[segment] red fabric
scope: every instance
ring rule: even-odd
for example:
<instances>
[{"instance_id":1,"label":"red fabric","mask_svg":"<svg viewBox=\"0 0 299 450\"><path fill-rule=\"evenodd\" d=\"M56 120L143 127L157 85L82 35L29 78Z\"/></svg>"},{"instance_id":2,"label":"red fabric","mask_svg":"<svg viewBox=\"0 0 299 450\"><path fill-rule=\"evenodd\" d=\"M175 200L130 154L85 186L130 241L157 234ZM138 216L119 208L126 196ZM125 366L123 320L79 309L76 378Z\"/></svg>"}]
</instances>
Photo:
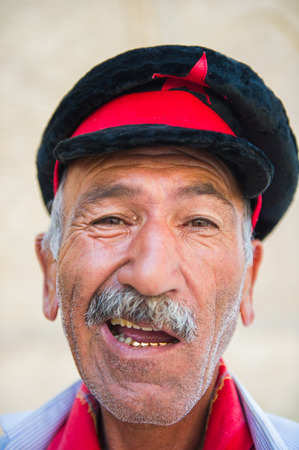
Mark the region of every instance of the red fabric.
<instances>
[{"instance_id":1,"label":"red fabric","mask_svg":"<svg viewBox=\"0 0 299 450\"><path fill-rule=\"evenodd\" d=\"M204 446L203 450L236 450L245 450L254 449L253 441L250 432L238 395L234 382L231 376L228 372L223 362L221 362L218 377L215 388L213 398L211 403Z\"/></svg>"},{"instance_id":2,"label":"red fabric","mask_svg":"<svg viewBox=\"0 0 299 450\"><path fill-rule=\"evenodd\" d=\"M60 161L56 160L54 168L53 184L54 198L56 194L59 187L59 162Z\"/></svg>"},{"instance_id":3,"label":"red fabric","mask_svg":"<svg viewBox=\"0 0 299 450\"><path fill-rule=\"evenodd\" d=\"M261 211L262 205L262 197L260 194L257 199L257 203L253 212L252 217L252 230L254 230L256 225Z\"/></svg>"},{"instance_id":4,"label":"red fabric","mask_svg":"<svg viewBox=\"0 0 299 450\"><path fill-rule=\"evenodd\" d=\"M193 95L188 92L182 91L173 91L163 90L161 91L152 91L128 94L118 97L103 105L95 111L82 122L73 134L72 137L109 128L127 125L148 124L160 124L178 127L219 132L235 136L233 132L223 119L203 102Z\"/></svg>"},{"instance_id":5,"label":"red fabric","mask_svg":"<svg viewBox=\"0 0 299 450\"><path fill-rule=\"evenodd\" d=\"M205 51L199 61L195 64L189 73L186 77L179 77L170 75L166 75L155 73L152 78L167 78L161 90L167 90L175 88L186 87L192 91L202 93L206 95L208 103L210 104L210 100L209 97L204 90L204 87L209 87L205 82L206 77L208 69L208 65L206 55Z\"/></svg>"},{"instance_id":6,"label":"red fabric","mask_svg":"<svg viewBox=\"0 0 299 450\"><path fill-rule=\"evenodd\" d=\"M66 450L70 449L75 450L80 450L84 449L93 450L100 450L96 429L97 427L97 416L99 409L98 403L83 383L77 394L73 405L67 420L58 432L48 447L48 450Z\"/></svg>"},{"instance_id":7,"label":"red fabric","mask_svg":"<svg viewBox=\"0 0 299 450\"><path fill-rule=\"evenodd\" d=\"M242 409L234 383L224 364L221 362L218 376L210 408L206 434L204 444L204 450L241 450L245 450L254 449L252 438ZM99 412L99 406L97 402L87 389L84 384L82 384L67 420L55 436L47 450L79 450L83 449L94 450L100 450L97 434L97 422L96 417Z\"/></svg>"}]
</instances>

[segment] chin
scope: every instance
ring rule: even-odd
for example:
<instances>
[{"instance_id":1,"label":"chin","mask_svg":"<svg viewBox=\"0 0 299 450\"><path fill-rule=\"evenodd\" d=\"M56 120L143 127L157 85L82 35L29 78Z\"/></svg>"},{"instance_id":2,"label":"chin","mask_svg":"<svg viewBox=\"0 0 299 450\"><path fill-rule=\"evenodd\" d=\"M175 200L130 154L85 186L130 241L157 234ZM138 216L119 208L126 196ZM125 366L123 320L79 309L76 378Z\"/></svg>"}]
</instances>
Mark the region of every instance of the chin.
<instances>
[{"instance_id":1,"label":"chin","mask_svg":"<svg viewBox=\"0 0 299 450\"><path fill-rule=\"evenodd\" d=\"M101 405L111 413L114 417L120 421L135 424L141 424L165 426L170 426L180 421L187 415L194 405L182 404L177 404L176 399L173 399L170 405L159 399L152 399L146 402L142 401L135 401L133 405L129 402L125 402L121 406L119 402L115 403L110 399L106 402L102 398Z\"/></svg>"},{"instance_id":2,"label":"chin","mask_svg":"<svg viewBox=\"0 0 299 450\"><path fill-rule=\"evenodd\" d=\"M119 386L110 386L111 389L103 388L88 386L91 392L105 410L109 411L117 420L124 422L135 424L141 424L165 426L173 425L183 419L201 399L206 390L202 384L195 382L192 387L187 388L188 383L183 386L163 386L147 383L135 383L120 389Z\"/></svg>"}]
</instances>

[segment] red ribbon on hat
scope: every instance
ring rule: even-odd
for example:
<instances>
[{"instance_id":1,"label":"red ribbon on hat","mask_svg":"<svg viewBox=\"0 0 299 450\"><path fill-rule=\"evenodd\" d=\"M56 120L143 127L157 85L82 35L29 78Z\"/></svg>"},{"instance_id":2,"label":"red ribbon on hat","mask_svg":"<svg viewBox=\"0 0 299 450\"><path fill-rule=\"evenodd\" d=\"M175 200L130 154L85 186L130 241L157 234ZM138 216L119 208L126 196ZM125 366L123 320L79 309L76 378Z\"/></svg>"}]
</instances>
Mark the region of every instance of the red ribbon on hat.
<instances>
[{"instance_id":1,"label":"red ribbon on hat","mask_svg":"<svg viewBox=\"0 0 299 450\"><path fill-rule=\"evenodd\" d=\"M197 63L193 66L191 70L186 77L180 77L171 75L167 75L155 73L152 78L167 78L167 79L162 88L162 90L168 90L182 87L186 87L192 91L202 93L206 96L208 102L210 105L210 100L207 94L204 89L204 87L209 87L205 81L208 69L208 65L205 51L202 56Z\"/></svg>"}]
</instances>

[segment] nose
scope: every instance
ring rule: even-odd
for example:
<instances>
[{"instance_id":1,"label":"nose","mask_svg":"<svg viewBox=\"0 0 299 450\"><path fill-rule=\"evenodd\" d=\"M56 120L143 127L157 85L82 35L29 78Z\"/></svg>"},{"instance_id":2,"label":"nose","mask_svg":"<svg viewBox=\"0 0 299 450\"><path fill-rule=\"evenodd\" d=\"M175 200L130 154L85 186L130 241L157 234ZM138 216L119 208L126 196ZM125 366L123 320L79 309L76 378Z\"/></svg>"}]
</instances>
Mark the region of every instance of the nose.
<instances>
[{"instance_id":1,"label":"nose","mask_svg":"<svg viewBox=\"0 0 299 450\"><path fill-rule=\"evenodd\" d=\"M165 294L171 291L179 291L183 290L185 283L183 275L180 268L180 260L175 238L168 226L159 224L154 225L146 224L142 228L132 240L128 252L127 262L118 270L118 282L123 285L128 285L136 289L141 295L154 296Z\"/></svg>"}]
</instances>

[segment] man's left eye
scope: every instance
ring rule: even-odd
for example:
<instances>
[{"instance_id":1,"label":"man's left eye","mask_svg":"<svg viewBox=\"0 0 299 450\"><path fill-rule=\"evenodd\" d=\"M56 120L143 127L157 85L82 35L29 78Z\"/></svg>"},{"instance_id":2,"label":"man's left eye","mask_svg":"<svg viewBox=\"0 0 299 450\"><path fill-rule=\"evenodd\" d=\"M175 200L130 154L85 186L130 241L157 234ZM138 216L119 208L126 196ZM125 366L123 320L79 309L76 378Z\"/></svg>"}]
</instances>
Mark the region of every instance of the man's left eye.
<instances>
[{"instance_id":1,"label":"man's left eye","mask_svg":"<svg viewBox=\"0 0 299 450\"><path fill-rule=\"evenodd\" d=\"M216 225L210 221L206 219L201 218L197 218L188 222L188 226L200 228L212 227L216 227Z\"/></svg>"}]
</instances>

